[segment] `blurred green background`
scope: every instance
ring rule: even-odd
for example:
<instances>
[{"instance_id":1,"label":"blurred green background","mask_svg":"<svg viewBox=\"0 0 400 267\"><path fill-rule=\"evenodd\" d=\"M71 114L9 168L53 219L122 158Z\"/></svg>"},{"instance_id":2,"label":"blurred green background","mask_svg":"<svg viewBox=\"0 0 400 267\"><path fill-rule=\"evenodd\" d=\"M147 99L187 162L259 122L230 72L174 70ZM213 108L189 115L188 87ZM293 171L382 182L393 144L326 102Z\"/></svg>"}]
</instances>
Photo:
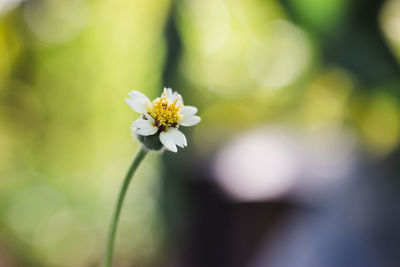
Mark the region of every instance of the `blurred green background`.
<instances>
[{"instance_id":1,"label":"blurred green background","mask_svg":"<svg viewBox=\"0 0 400 267\"><path fill-rule=\"evenodd\" d=\"M157 96L165 85L181 92L187 104L198 106L203 121L190 132L189 146L184 155L192 155L194 165L216 152L230 139L258 126L274 123L289 125L306 133L347 129L353 133L365 156L375 159L383 158L398 147L400 132L399 74L400 44L400 0L367 1L374 17L365 16L357 7L360 1L322 0L201 0L164 1L158 0L40 0L34 1L0 0L0 266L97 266L102 258L111 211L123 176L139 144L131 137L129 126L137 116L123 100L132 89L146 93L151 98ZM168 257L168 229L163 218L160 197L163 164L158 155L151 155L137 173L126 200L117 237L116 266L157 266ZM169 161L182 160L182 156L172 155Z\"/></svg>"}]
</instances>

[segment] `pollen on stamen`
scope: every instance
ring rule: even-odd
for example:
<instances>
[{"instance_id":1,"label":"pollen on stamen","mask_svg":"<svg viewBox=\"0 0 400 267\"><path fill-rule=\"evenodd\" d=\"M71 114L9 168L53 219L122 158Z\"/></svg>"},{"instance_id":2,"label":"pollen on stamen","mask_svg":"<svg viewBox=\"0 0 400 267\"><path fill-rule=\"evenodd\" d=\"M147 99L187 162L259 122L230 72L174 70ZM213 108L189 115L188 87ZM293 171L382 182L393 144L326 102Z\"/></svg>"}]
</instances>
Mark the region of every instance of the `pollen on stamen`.
<instances>
[{"instance_id":1,"label":"pollen on stamen","mask_svg":"<svg viewBox=\"0 0 400 267\"><path fill-rule=\"evenodd\" d=\"M161 98L157 98L153 100L151 105L149 105L147 109L149 114L154 118L156 126L164 130L169 128L167 127L176 127L177 123L183 117L179 112L181 105L177 106L177 100L176 98L172 104L166 97L166 91L164 90Z\"/></svg>"}]
</instances>

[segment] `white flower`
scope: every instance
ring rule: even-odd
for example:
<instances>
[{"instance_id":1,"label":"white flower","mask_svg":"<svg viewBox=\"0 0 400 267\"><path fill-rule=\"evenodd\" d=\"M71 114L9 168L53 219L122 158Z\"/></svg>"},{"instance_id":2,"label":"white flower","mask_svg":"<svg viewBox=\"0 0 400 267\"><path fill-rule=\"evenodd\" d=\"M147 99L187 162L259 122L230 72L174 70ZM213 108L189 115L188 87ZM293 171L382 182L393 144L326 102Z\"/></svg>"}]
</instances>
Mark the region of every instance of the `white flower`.
<instances>
[{"instance_id":1,"label":"white flower","mask_svg":"<svg viewBox=\"0 0 400 267\"><path fill-rule=\"evenodd\" d=\"M164 88L164 90L160 97L158 97L152 101L145 95L137 91L131 91L128 98L125 99L128 105L135 111L142 114L141 117L132 123L132 133L144 136L158 135L161 143L170 151L177 152L177 146L184 148L183 147L187 146L187 141L185 135L179 130L179 126L193 126L201 121L200 117L196 116L197 108L193 106L184 106L181 95L169 88Z\"/></svg>"}]
</instances>

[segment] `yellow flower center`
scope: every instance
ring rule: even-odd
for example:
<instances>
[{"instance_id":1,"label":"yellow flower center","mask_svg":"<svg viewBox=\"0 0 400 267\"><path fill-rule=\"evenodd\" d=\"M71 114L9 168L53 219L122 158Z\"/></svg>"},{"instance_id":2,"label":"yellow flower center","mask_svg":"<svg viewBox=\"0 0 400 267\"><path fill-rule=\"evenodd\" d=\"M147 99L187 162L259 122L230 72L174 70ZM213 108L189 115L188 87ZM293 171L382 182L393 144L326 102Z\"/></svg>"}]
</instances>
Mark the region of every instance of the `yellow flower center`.
<instances>
[{"instance_id":1,"label":"yellow flower center","mask_svg":"<svg viewBox=\"0 0 400 267\"><path fill-rule=\"evenodd\" d=\"M164 130L168 129L168 127L175 127L180 119L184 116L179 113L181 105L177 105L178 98L173 102L167 99L165 91L161 97L156 98L147 108L148 113L154 118L155 122L155 126L159 127L159 129Z\"/></svg>"}]
</instances>

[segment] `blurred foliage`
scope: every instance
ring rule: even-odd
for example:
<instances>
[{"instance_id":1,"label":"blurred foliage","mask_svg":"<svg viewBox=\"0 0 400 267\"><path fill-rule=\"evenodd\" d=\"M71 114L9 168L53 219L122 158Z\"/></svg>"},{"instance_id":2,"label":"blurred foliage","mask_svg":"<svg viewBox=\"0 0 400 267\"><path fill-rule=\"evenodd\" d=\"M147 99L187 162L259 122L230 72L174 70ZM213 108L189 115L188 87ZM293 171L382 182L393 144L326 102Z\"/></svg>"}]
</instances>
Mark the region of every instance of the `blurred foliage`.
<instances>
[{"instance_id":1,"label":"blurred foliage","mask_svg":"<svg viewBox=\"0 0 400 267\"><path fill-rule=\"evenodd\" d=\"M74 0L51 1L47 0L19 2L10 0L0 2L0 221L0 258L0 266L94 266L101 260L110 214L121 179L138 144L131 141L129 126L135 115L122 100L130 89L140 90L153 97L159 93L166 59L164 28L170 15L183 46L177 64L176 89L183 92L186 103L199 106L203 122L195 129L189 144L202 155L209 155L230 138L252 127L275 122L292 124L311 131L323 127L348 128L356 133L368 156L383 157L398 147L400 128L400 114L398 97L399 77L369 85L360 72L339 61L326 61L332 57L329 41L346 25L352 6L343 0L316 1L234 0L175 1L103 0L96 1ZM150 157L133 181L124 210L117 242L117 259L120 266L151 266L160 259L163 249L164 230L158 202L159 180L156 157ZM389 0L384 5L380 18L380 29L391 53L400 58L400 0ZM350 58L356 51L349 40L338 38L341 51ZM377 62L369 62L369 71L383 72Z\"/></svg>"},{"instance_id":2,"label":"blurred foliage","mask_svg":"<svg viewBox=\"0 0 400 267\"><path fill-rule=\"evenodd\" d=\"M112 206L125 169L138 145L130 140L129 126L135 115L122 101L130 89L146 89L147 93L155 95L159 87L164 47L162 39L162 28L169 5L166 1L147 1L145 5L138 1L56 1L28 1L3 17L1 27L1 124L1 202L4 206L1 215L5 238L11 238L18 253L21 247L29 264L41 266L91 266L101 259ZM152 259L157 249L161 231L156 212L157 173L153 171L154 163L147 163L141 170L125 205L127 211L123 216L117 245L121 266L126 266L134 257L141 266ZM17 259L25 259L18 254Z\"/></svg>"}]
</instances>

